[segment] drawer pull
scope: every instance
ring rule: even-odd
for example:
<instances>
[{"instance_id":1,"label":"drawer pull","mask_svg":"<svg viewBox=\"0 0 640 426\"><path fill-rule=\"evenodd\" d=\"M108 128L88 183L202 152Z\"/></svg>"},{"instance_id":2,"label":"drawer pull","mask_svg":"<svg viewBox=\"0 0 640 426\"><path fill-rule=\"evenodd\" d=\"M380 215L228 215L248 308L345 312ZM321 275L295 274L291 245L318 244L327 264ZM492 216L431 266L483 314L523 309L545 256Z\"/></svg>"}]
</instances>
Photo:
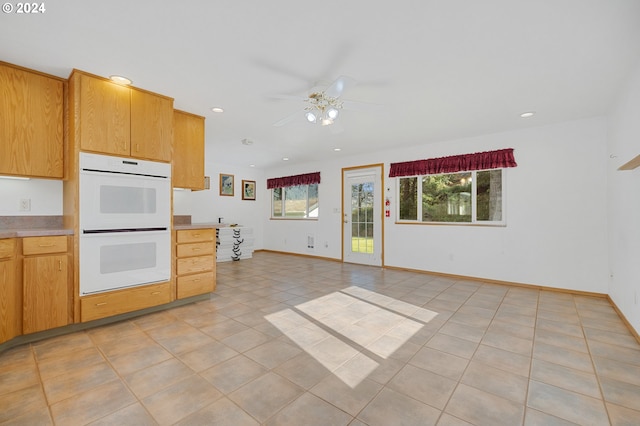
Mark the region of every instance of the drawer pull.
<instances>
[{"instance_id":1,"label":"drawer pull","mask_svg":"<svg viewBox=\"0 0 640 426\"><path fill-rule=\"evenodd\" d=\"M198 247L194 247L196 248L192 248L192 251L199 251L202 249Z\"/></svg>"},{"instance_id":2,"label":"drawer pull","mask_svg":"<svg viewBox=\"0 0 640 426\"><path fill-rule=\"evenodd\" d=\"M197 233L192 235L194 236L192 237L200 237L201 234Z\"/></svg>"},{"instance_id":3,"label":"drawer pull","mask_svg":"<svg viewBox=\"0 0 640 426\"><path fill-rule=\"evenodd\" d=\"M201 279L194 279L193 282L197 282L201 281Z\"/></svg>"},{"instance_id":4,"label":"drawer pull","mask_svg":"<svg viewBox=\"0 0 640 426\"><path fill-rule=\"evenodd\" d=\"M161 293L160 291L154 291L156 292L152 292L151 295L157 295Z\"/></svg>"},{"instance_id":5,"label":"drawer pull","mask_svg":"<svg viewBox=\"0 0 640 426\"><path fill-rule=\"evenodd\" d=\"M55 246L55 244L51 244L53 243L49 244L39 244L39 247L51 247Z\"/></svg>"},{"instance_id":6,"label":"drawer pull","mask_svg":"<svg viewBox=\"0 0 640 426\"><path fill-rule=\"evenodd\" d=\"M59 261L59 271L62 271L62 261Z\"/></svg>"},{"instance_id":7,"label":"drawer pull","mask_svg":"<svg viewBox=\"0 0 640 426\"><path fill-rule=\"evenodd\" d=\"M103 302L99 303L96 303L95 305L96 307L101 306L103 306L107 304L107 302Z\"/></svg>"}]
</instances>

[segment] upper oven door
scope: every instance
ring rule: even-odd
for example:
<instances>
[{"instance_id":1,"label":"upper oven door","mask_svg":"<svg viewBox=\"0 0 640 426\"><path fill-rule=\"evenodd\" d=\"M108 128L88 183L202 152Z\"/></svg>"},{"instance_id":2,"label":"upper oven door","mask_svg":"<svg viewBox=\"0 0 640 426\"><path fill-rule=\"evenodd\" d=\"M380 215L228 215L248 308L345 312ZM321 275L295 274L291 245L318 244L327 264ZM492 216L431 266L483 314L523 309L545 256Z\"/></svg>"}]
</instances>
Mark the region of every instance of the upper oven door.
<instances>
[{"instance_id":1,"label":"upper oven door","mask_svg":"<svg viewBox=\"0 0 640 426\"><path fill-rule=\"evenodd\" d=\"M170 178L154 177L93 171L82 171L80 175L80 232L91 230L103 230L145 228L170 228L171 200L171 187Z\"/></svg>"}]
</instances>

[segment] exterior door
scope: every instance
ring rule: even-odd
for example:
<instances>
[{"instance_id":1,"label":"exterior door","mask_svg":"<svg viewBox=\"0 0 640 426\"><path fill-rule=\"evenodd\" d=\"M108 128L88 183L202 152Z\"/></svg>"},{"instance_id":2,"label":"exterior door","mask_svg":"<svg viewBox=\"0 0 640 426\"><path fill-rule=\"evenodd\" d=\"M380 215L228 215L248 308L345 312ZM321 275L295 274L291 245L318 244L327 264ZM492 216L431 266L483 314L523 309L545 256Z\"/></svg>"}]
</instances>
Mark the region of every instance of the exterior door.
<instances>
[{"instance_id":1,"label":"exterior door","mask_svg":"<svg viewBox=\"0 0 640 426\"><path fill-rule=\"evenodd\" d=\"M382 166L375 165L370 167L343 169L343 261L347 262L378 266L383 266L382 240L383 230L381 195Z\"/></svg>"}]
</instances>

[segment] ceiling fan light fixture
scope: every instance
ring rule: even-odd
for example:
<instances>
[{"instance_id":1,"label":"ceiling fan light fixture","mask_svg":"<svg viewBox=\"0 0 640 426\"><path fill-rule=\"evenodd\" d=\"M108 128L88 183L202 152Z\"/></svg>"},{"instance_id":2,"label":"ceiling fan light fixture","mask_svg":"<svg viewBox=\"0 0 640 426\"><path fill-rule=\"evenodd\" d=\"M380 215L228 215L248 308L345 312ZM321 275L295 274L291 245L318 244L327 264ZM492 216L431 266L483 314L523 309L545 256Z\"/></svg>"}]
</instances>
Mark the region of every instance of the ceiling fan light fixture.
<instances>
[{"instance_id":1,"label":"ceiling fan light fixture","mask_svg":"<svg viewBox=\"0 0 640 426\"><path fill-rule=\"evenodd\" d=\"M324 117L323 119L322 117L321 124L323 126L325 126L333 124L333 120L330 118Z\"/></svg>"},{"instance_id":2,"label":"ceiling fan light fixture","mask_svg":"<svg viewBox=\"0 0 640 426\"><path fill-rule=\"evenodd\" d=\"M338 117L339 113L339 111L338 109L334 107L330 107L329 109L328 107L326 114L329 119L334 120Z\"/></svg>"},{"instance_id":3,"label":"ceiling fan light fixture","mask_svg":"<svg viewBox=\"0 0 640 426\"><path fill-rule=\"evenodd\" d=\"M309 111L305 113L305 116L308 122L313 123L314 123L317 121L317 117L316 116L313 112Z\"/></svg>"}]
</instances>

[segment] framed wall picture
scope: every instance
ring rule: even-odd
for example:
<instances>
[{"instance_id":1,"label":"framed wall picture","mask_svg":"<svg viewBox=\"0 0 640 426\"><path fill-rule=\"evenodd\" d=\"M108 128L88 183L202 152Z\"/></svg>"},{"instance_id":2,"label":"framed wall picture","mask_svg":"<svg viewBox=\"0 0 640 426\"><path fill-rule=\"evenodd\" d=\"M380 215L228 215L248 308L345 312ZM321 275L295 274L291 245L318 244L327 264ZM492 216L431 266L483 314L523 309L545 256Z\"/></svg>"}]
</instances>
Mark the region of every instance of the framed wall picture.
<instances>
[{"instance_id":1,"label":"framed wall picture","mask_svg":"<svg viewBox=\"0 0 640 426\"><path fill-rule=\"evenodd\" d=\"M256 199L256 195L255 191L256 187L256 182L254 181L246 180L242 180L242 199L245 200L254 200Z\"/></svg>"},{"instance_id":2,"label":"framed wall picture","mask_svg":"<svg viewBox=\"0 0 640 426\"><path fill-rule=\"evenodd\" d=\"M234 175L226 174L220 174L220 196L234 196Z\"/></svg>"}]
</instances>

